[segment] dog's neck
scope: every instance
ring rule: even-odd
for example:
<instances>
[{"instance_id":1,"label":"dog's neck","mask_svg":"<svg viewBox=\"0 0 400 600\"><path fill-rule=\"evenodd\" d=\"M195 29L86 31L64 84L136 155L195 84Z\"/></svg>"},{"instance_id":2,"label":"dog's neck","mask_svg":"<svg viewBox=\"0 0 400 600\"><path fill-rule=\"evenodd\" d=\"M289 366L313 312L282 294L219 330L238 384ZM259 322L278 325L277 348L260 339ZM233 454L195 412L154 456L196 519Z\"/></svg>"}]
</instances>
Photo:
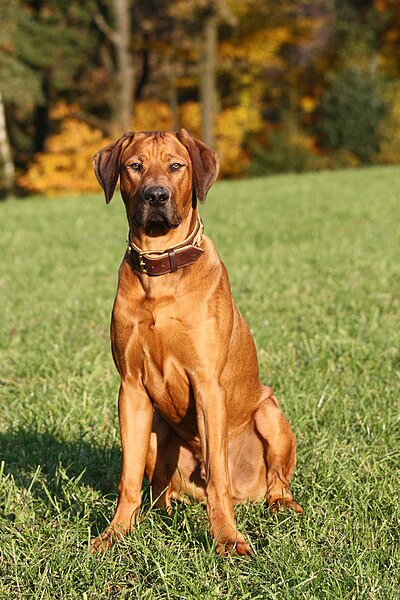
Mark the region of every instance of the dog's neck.
<instances>
[{"instance_id":1,"label":"dog's neck","mask_svg":"<svg viewBox=\"0 0 400 600\"><path fill-rule=\"evenodd\" d=\"M170 248L183 242L187 239L195 227L198 219L198 214L197 209L191 208L189 214L176 229L168 229L162 226L155 226L152 228L136 227L131 229L130 234L131 241L142 250L152 251L163 250Z\"/></svg>"},{"instance_id":2,"label":"dog's neck","mask_svg":"<svg viewBox=\"0 0 400 600\"><path fill-rule=\"evenodd\" d=\"M179 242L170 237L165 241L166 235L158 236L152 232L152 235L147 234L144 242L148 244L148 238L162 239L164 243L170 242L167 247L158 248L140 247L132 240L131 231L129 234L127 242L127 260L133 270L137 273L152 278L181 271L195 262L203 255L204 251L201 247L203 236L203 224L197 212L190 215L190 223L194 215L196 217L195 224L192 231L191 230L183 241L180 236ZM182 231L187 231L185 226Z\"/></svg>"}]
</instances>

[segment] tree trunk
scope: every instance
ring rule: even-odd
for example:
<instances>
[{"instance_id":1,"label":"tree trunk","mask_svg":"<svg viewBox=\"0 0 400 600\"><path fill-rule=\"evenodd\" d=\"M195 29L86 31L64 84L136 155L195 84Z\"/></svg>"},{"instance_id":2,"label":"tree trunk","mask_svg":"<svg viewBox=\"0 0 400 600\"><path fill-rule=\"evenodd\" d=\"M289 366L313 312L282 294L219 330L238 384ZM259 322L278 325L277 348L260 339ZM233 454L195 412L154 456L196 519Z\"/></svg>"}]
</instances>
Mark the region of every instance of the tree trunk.
<instances>
[{"instance_id":1,"label":"tree trunk","mask_svg":"<svg viewBox=\"0 0 400 600\"><path fill-rule=\"evenodd\" d=\"M6 197L11 195L14 191L15 179L15 169L7 131L5 111L2 95L0 91L0 156L1 166L3 173L3 183L1 192L5 193Z\"/></svg>"},{"instance_id":2,"label":"tree trunk","mask_svg":"<svg viewBox=\"0 0 400 600\"><path fill-rule=\"evenodd\" d=\"M117 72L117 89L118 89L114 114L114 122L117 129L118 127L118 135L130 129L133 110L134 82L134 68L131 50L131 18L132 0L114 0L114 8L116 20L116 31L113 39L116 50Z\"/></svg>"},{"instance_id":3,"label":"tree trunk","mask_svg":"<svg viewBox=\"0 0 400 600\"><path fill-rule=\"evenodd\" d=\"M45 144L48 134L48 120L49 110L48 105L38 105L35 110L34 125L34 132L33 141L32 156L38 152L43 152L45 148Z\"/></svg>"},{"instance_id":4,"label":"tree trunk","mask_svg":"<svg viewBox=\"0 0 400 600\"><path fill-rule=\"evenodd\" d=\"M201 110L201 122L202 140L210 147L214 147L214 124L216 109L216 59L218 34L217 19L213 13L205 17L203 29L203 34L200 63L200 88Z\"/></svg>"},{"instance_id":5,"label":"tree trunk","mask_svg":"<svg viewBox=\"0 0 400 600\"><path fill-rule=\"evenodd\" d=\"M42 76L41 87L43 99L43 103L36 106L34 121L34 131L32 152L32 156L37 153L45 151L45 145L49 131L49 114L50 92L50 71L45 71Z\"/></svg>"},{"instance_id":6,"label":"tree trunk","mask_svg":"<svg viewBox=\"0 0 400 600\"><path fill-rule=\"evenodd\" d=\"M169 83L169 105L171 110L172 116L172 126L174 130L178 130L180 128L179 121L179 109L178 92L175 81L171 79Z\"/></svg>"},{"instance_id":7,"label":"tree trunk","mask_svg":"<svg viewBox=\"0 0 400 600\"><path fill-rule=\"evenodd\" d=\"M140 78L135 71L136 78L134 96L134 102L141 98L142 91L148 79L149 75L149 52L148 45L149 43L147 33L143 33L143 41L144 47L141 52L141 61Z\"/></svg>"}]
</instances>

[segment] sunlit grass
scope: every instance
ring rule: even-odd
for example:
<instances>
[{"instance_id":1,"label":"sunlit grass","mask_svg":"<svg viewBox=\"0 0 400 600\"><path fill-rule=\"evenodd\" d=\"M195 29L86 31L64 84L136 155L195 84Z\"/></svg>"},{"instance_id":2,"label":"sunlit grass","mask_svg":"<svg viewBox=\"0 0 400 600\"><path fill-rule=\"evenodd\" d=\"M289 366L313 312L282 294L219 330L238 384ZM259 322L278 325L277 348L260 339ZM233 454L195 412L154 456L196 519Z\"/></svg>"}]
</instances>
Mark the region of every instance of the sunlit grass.
<instances>
[{"instance_id":1,"label":"sunlit grass","mask_svg":"<svg viewBox=\"0 0 400 600\"><path fill-rule=\"evenodd\" d=\"M298 438L298 464L291 488L304 510L303 516L285 515L278 520L261 504L237 507L237 521L257 552L253 560L217 558L208 536L206 514L200 506L177 506L171 518L161 511L144 511L136 532L100 558L88 555L88 539L108 522L115 506L120 454L116 401L118 383L109 348L108 329L119 261L125 248L126 228L123 204L117 196L107 208L100 195L59 200L34 199L0 204L0 278L1 352L0 459L4 461L0 474L0 598L296 598L397 598L399 586L399 438L399 323L400 293L399 226L400 168L379 169L287 176L216 184L202 210L207 233L212 236L230 274L234 296L255 337L263 381L273 386Z\"/></svg>"}]
</instances>

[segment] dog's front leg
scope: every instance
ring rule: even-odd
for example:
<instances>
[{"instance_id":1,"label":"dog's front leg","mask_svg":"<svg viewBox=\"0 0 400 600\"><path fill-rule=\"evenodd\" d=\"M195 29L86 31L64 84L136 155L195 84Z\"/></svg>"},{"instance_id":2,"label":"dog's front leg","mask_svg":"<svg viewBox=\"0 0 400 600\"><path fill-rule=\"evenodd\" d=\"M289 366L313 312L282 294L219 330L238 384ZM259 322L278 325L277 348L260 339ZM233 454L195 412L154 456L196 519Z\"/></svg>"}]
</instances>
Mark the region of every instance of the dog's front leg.
<instances>
[{"instance_id":1,"label":"dog's front leg","mask_svg":"<svg viewBox=\"0 0 400 600\"><path fill-rule=\"evenodd\" d=\"M211 536L217 541L217 552L223 555L233 552L242 555L251 555L251 549L243 537L236 529L228 465L228 434L226 392L223 387L212 381L197 385L196 401L197 421L204 464L206 483L207 511L210 523Z\"/></svg>"},{"instance_id":2,"label":"dog's front leg","mask_svg":"<svg viewBox=\"0 0 400 600\"><path fill-rule=\"evenodd\" d=\"M141 490L152 425L153 411L151 401L146 392L140 384L129 381L123 380L120 387L118 404L122 453L122 461L119 488L119 494L116 512L110 524L102 534L91 541L91 552L101 551L109 548L115 538L129 532L133 527L137 510L141 503Z\"/></svg>"}]
</instances>

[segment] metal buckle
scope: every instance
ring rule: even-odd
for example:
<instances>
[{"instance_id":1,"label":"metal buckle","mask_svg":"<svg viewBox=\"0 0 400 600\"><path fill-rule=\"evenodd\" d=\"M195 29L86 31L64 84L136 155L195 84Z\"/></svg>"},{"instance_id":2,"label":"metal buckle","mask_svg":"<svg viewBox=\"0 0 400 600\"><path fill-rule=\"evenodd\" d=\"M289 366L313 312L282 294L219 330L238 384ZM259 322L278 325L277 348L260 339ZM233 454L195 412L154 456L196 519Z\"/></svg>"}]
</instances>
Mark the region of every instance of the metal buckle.
<instances>
[{"instance_id":1,"label":"metal buckle","mask_svg":"<svg viewBox=\"0 0 400 600\"><path fill-rule=\"evenodd\" d=\"M143 253L139 253L138 258L139 260L139 264L140 272L144 274L148 274L147 273L146 265L143 258Z\"/></svg>"},{"instance_id":2,"label":"metal buckle","mask_svg":"<svg viewBox=\"0 0 400 600\"><path fill-rule=\"evenodd\" d=\"M192 244L195 247L199 247L202 242L203 239L204 227L203 221L201 219L200 224L201 222L200 231L199 239L194 241Z\"/></svg>"}]
</instances>

